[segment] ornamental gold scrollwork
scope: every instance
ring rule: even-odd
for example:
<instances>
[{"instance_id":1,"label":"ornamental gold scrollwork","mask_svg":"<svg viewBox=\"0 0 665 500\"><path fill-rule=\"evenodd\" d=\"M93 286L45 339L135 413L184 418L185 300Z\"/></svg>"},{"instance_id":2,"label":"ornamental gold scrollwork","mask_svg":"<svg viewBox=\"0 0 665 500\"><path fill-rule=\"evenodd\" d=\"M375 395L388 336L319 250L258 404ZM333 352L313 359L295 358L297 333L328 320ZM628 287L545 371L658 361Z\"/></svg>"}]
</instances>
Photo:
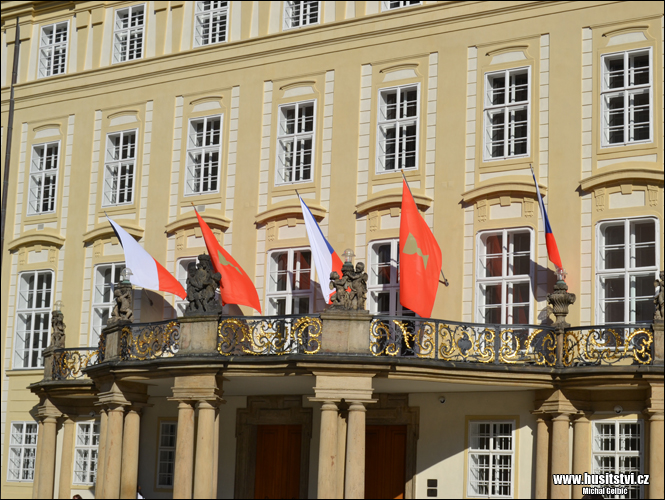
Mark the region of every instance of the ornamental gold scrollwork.
<instances>
[{"instance_id":1,"label":"ornamental gold scrollwork","mask_svg":"<svg viewBox=\"0 0 665 500\"><path fill-rule=\"evenodd\" d=\"M528 355L530 352L536 365L554 366L556 363L556 338L554 333L549 330L534 330L527 339L525 345L525 350ZM543 336L540 342L540 347L536 348L535 342L538 336L545 331L546 332Z\"/></svg>"},{"instance_id":2,"label":"ornamental gold scrollwork","mask_svg":"<svg viewBox=\"0 0 665 500\"><path fill-rule=\"evenodd\" d=\"M375 319L371 322L370 333L370 351L372 355L377 356L384 354L390 336L389 325L385 322L379 319Z\"/></svg>"},{"instance_id":3,"label":"ornamental gold scrollwork","mask_svg":"<svg viewBox=\"0 0 665 500\"><path fill-rule=\"evenodd\" d=\"M615 364L621 360L632 359L635 364L650 364L653 360L651 349L653 342L653 332L646 328L639 328L628 334L630 325L624 327L618 326L614 328L579 330L572 330L566 331L562 348L563 354L563 365L567 367L577 364L586 365Z\"/></svg>"},{"instance_id":4,"label":"ornamental gold scrollwork","mask_svg":"<svg viewBox=\"0 0 665 500\"><path fill-rule=\"evenodd\" d=\"M503 363L514 364L520 361L520 340L513 329L505 329L501 331L501 346L499 350L499 360Z\"/></svg>"},{"instance_id":5,"label":"ornamental gold scrollwork","mask_svg":"<svg viewBox=\"0 0 665 500\"><path fill-rule=\"evenodd\" d=\"M235 350L239 343L243 343L249 336L249 330L246 323L235 318L228 318L218 323L218 340L217 349L220 354L226 356L234 354Z\"/></svg>"},{"instance_id":6,"label":"ornamental gold scrollwork","mask_svg":"<svg viewBox=\"0 0 665 500\"><path fill-rule=\"evenodd\" d=\"M121 351L121 356L126 359L144 360L171 357L179 350L180 332L179 323L175 321L165 324L149 324L145 326L134 327L137 331L133 331L132 327L126 326L122 329L120 337Z\"/></svg>"},{"instance_id":7,"label":"ornamental gold scrollwork","mask_svg":"<svg viewBox=\"0 0 665 500\"><path fill-rule=\"evenodd\" d=\"M315 354L319 352L321 348L321 334L323 325L321 319L316 317L303 317L298 319L293 326L293 330L297 337L299 345L303 346L304 352L306 354Z\"/></svg>"},{"instance_id":8,"label":"ornamental gold scrollwork","mask_svg":"<svg viewBox=\"0 0 665 500\"><path fill-rule=\"evenodd\" d=\"M653 336L652 332L646 329L638 329L631 333L626 339L626 349L632 344L632 351L634 359L640 364L651 364L652 358L649 348L653 342Z\"/></svg>"},{"instance_id":9,"label":"ornamental gold scrollwork","mask_svg":"<svg viewBox=\"0 0 665 500\"><path fill-rule=\"evenodd\" d=\"M64 350L54 352L53 379L57 380L76 379L84 377L83 370L89 366L95 364L98 354L97 350L85 352L81 352L77 350Z\"/></svg>"}]
</instances>

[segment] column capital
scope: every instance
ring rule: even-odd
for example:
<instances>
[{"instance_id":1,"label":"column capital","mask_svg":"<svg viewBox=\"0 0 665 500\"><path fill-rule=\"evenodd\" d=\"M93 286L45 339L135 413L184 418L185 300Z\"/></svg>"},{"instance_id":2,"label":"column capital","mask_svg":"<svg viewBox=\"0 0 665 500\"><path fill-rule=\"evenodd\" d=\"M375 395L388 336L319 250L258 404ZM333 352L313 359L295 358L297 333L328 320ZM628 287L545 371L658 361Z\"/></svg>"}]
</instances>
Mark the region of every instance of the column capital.
<instances>
[{"instance_id":1,"label":"column capital","mask_svg":"<svg viewBox=\"0 0 665 500\"><path fill-rule=\"evenodd\" d=\"M555 412L557 413L552 413L552 421L565 421L570 422L571 420L571 416L575 414L573 414L566 412Z\"/></svg>"},{"instance_id":2,"label":"column capital","mask_svg":"<svg viewBox=\"0 0 665 500\"><path fill-rule=\"evenodd\" d=\"M590 423L590 418L593 414L595 412L586 412L582 411L582 412L576 414L572 414L571 416L571 420L572 420L574 424L578 424Z\"/></svg>"},{"instance_id":3,"label":"column capital","mask_svg":"<svg viewBox=\"0 0 665 500\"><path fill-rule=\"evenodd\" d=\"M647 409L642 412L645 416L647 416L650 422L657 421L661 421L665 420L665 415L663 411L657 410Z\"/></svg>"}]
</instances>

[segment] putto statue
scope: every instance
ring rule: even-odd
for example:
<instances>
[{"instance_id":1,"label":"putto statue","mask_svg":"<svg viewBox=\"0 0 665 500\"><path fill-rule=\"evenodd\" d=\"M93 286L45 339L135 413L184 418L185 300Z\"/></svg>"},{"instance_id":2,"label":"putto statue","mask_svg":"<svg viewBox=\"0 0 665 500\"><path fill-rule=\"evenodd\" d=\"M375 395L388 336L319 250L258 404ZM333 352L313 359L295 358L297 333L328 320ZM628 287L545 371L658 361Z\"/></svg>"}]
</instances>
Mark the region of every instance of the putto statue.
<instances>
[{"instance_id":1,"label":"putto statue","mask_svg":"<svg viewBox=\"0 0 665 500\"><path fill-rule=\"evenodd\" d=\"M108 322L108 325L112 325L118 323L129 323L133 322L132 286L130 282L123 280L115 286L114 291L115 304Z\"/></svg>"},{"instance_id":2,"label":"putto statue","mask_svg":"<svg viewBox=\"0 0 665 500\"><path fill-rule=\"evenodd\" d=\"M654 281L654 286L659 288L659 292L655 295L654 300L655 309L654 316L655 320L665 320L665 272L660 270L659 278Z\"/></svg>"},{"instance_id":3,"label":"putto statue","mask_svg":"<svg viewBox=\"0 0 665 500\"><path fill-rule=\"evenodd\" d=\"M365 310L365 304L367 296L367 282L368 276L365 272L365 266L363 262L358 262L354 272L353 265L349 262L345 262L342 268L342 277L340 278L338 273L333 271L330 276L330 280L329 289L337 291L332 297L332 305L328 308L331 310Z\"/></svg>"},{"instance_id":4,"label":"putto statue","mask_svg":"<svg viewBox=\"0 0 665 500\"><path fill-rule=\"evenodd\" d=\"M62 312L57 310L52 312L51 321L52 330L51 335L51 346L59 349L65 347L65 330L66 326L64 322L64 316Z\"/></svg>"},{"instance_id":5,"label":"putto statue","mask_svg":"<svg viewBox=\"0 0 665 500\"><path fill-rule=\"evenodd\" d=\"M202 254L198 256L198 264L193 262L188 265L188 276L186 281L187 289L187 299L189 303L185 312L186 316L206 314L219 314L222 308L221 304L217 301L215 296L217 288L220 288L221 275L215 271L209 255Z\"/></svg>"}]
</instances>

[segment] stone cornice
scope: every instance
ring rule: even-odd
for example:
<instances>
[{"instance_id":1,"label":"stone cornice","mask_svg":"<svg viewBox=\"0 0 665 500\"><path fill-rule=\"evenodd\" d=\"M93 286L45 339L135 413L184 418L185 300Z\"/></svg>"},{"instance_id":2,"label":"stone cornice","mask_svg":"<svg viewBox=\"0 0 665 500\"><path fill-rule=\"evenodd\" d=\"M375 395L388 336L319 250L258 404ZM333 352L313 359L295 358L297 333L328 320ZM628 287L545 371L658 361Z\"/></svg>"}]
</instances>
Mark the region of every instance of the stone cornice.
<instances>
[{"instance_id":1,"label":"stone cornice","mask_svg":"<svg viewBox=\"0 0 665 500\"><path fill-rule=\"evenodd\" d=\"M536 188L533 182L515 178L503 178L498 182L494 180L481 183L475 188L461 194L464 203L472 203L479 199L488 198L494 198L503 195L512 195L518 197L531 197L535 199L537 197ZM546 186L539 183L539 188L542 196L546 196L547 190Z\"/></svg>"},{"instance_id":2,"label":"stone cornice","mask_svg":"<svg viewBox=\"0 0 665 500\"><path fill-rule=\"evenodd\" d=\"M383 208L396 207L401 206L402 198L402 188L398 188L379 192L379 193L371 197L367 200L356 205L357 214L363 214ZM433 199L426 195L416 192L412 192L413 197L416 204L421 210L426 210L432 205Z\"/></svg>"},{"instance_id":3,"label":"stone cornice","mask_svg":"<svg viewBox=\"0 0 665 500\"><path fill-rule=\"evenodd\" d=\"M627 162L611 166L613 170L602 171L586 179L580 180L580 186L583 191L589 192L593 191L599 187L616 184L623 184L627 183L634 184L650 184L663 186L664 180L664 173L662 169L643 168L644 162Z\"/></svg>"},{"instance_id":4,"label":"stone cornice","mask_svg":"<svg viewBox=\"0 0 665 500\"><path fill-rule=\"evenodd\" d=\"M230 226L231 220L221 214L221 212L206 211L206 212L199 214L211 228L217 228L226 231ZM175 221L167 225L165 229L167 233L174 233L181 230L199 226L199 222L194 212L192 215L182 216Z\"/></svg>"},{"instance_id":5,"label":"stone cornice","mask_svg":"<svg viewBox=\"0 0 665 500\"><path fill-rule=\"evenodd\" d=\"M83 243L90 243L96 240L101 239L111 238L116 236L113 228L109 225L105 225L86 232L83 236ZM132 236L138 239L142 238L144 234L144 229L136 225L131 225L121 220L115 221Z\"/></svg>"},{"instance_id":6,"label":"stone cornice","mask_svg":"<svg viewBox=\"0 0 665 500\"><path fill-rule=\"evenodd\" d=\"M54 230L45 229L40 231L34 230L25 233L20 237L10 242L7 248L11 251L15 250L21 247L31 246L40 244L46 246L54 246L58 248L62 247L66 240L58 233Z\"/></svg>"},{"instance_id":7,"label":"stone cornice","mask_svg":"<svg viewBox=\"0 0 665 500\"><path fill-rule=\"evenodd\" d=\"M255 222L260 225L262 225L272 220L282 220L290 218L298 218L303 219L301 203L297 200L290 200L273 205L273 207L268 210L261 212L255 216ZM313 216L319 221L326 217L328 211L320 205L316 205L306 200L306 202Z\"/></svg>"}]
</instances>

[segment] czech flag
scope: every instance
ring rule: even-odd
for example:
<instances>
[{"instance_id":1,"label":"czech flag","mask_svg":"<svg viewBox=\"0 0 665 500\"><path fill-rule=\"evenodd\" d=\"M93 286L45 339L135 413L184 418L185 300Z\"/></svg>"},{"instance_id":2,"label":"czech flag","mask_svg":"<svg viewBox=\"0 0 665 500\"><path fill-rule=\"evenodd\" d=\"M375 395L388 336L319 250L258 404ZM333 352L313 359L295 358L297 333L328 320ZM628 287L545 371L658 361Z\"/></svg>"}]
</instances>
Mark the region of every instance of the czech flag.
<instances>
[{"instance_id":1,"label":"czech flag","mask_svg":"<svg viewBox=\"0 0 665 500\"><path fill-rule=\"evenodd\" d=\"M128 233L119 225L106 216L110 223L123 248L125 256L125 266L131 270L130 282L134 285L146 289L172 293L186 300L186 292L180 283L161 265Z\"/></svg>"},{"instance_id":2,"label":"czech flag","mask_svg":"<svg viewBox=\"0 0 665 500\"><path fill-rule=\"evenodd\" d=\"M340 258L323 235L319 226L308 207L299 195L299 197L315 267L318 274L319 283L322 291L322 296L328 298L328 303L330 303L330 298L336 291L330 291L328 284L330 275L335 270L341 278L342 262Z\"/></svg>"},{"instance_id":3,"label":"czech flag","mask_svg":"<svg viewBox=\"0 0 665 500\"><path fill-rule=\"evenodd\" d=\"M532 174L537 192L538 200L542 216L545 226L545 232L546 244L549 260L555 265L558 270L563 268L557 245L549 221L547 214L535 175L532 167L531 169Z\"/></svg>"}]
</instances>

